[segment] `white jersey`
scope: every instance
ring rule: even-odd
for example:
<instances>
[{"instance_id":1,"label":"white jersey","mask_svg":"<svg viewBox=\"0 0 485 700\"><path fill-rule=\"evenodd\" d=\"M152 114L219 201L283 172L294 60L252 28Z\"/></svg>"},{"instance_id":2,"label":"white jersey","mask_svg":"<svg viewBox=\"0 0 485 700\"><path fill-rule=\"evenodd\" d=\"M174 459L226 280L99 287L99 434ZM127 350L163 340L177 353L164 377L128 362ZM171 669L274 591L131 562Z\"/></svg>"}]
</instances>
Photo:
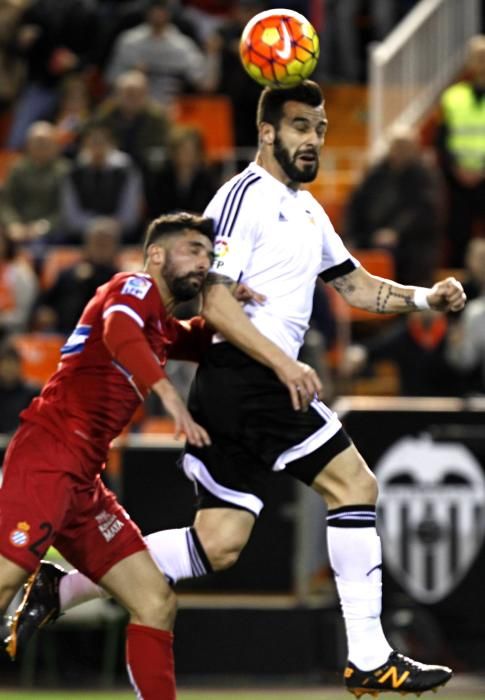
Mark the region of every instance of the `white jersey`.
<instances>
[{"instance_id":1,"label":"white jersey","mask_svg":"<svg viewBox=\"0 0 485 700\"><path fill-rule=\"evenodd\" d=\"M245 170L222 186L206 208L205 215L214 220L216 233L215 246L215 259L211 271L245 283L268 298L264 305L246 304L244 310L259 331L270 339L289 355L296 358L307 330L312 309L315 282L319 274L327 281L353 270L360 264L350 254L337 234L324 210L308 191L290 189L255 163L251 163ZM222 336L215 336L215 342L223 340Z\"/></svg>"}]
</instances>

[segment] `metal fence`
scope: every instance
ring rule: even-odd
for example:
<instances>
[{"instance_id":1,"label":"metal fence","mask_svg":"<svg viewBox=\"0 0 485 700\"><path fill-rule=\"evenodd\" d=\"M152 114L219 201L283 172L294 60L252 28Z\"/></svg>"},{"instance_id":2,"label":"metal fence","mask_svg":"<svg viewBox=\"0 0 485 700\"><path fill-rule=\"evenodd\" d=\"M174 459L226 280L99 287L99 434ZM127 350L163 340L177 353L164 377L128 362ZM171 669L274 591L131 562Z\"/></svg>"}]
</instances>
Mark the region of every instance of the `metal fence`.
<instances>
[{"instance_id":1,"label":"metal fence","mask_svg":"<svg viewBox=\"0 0 485 700\"><path fill-rule=\"evenodd\" d=\"M383 42L371 47L369 55L370 90L369 95L369 146L374 155L379 154L385 146L388 130L397 124L413 125L421 118L437 98L443 88L452 80L463 63L467 40L480 31L480 0L421 0Z\"/></svg>"}]
</instances>

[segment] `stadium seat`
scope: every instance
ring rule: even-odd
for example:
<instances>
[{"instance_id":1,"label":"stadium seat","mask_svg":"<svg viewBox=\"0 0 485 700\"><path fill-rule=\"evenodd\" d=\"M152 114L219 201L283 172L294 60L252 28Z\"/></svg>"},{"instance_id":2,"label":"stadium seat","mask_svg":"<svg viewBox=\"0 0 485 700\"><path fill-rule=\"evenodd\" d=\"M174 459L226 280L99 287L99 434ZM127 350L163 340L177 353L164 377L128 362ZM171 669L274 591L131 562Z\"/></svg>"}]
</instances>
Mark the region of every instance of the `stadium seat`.
<instances>
[{"instance_id":1,"label":"stadium seat","mask_svg":"<svg viewBox=\"0 0 485 700\"><path fill-rule=\"evenodd\" d=\"M217 160L222 158L234 149L233 119L231 99L221 95L208 96L198 95L187 95L178 98L175 111L177 124L192 125L198 127L202 134L208 157L212 160Z\"/></svg>"},{"instance_id":2,"label":"stadium seat","mask_svg":"<svg viewBox=\"0 0 485 700\"><path fill-rule=\"evenodd\" d=\"M28 333L12 335L12 342L20 354L22 374L26 380L35 384L43 385L56 369L60 359L60 350L65 341L65 337L59 334Z\"/></svg>"},{"instance_id":3,"label":"stadium seat","mask_svg":"<svg viewBox=\"0 0 485 700\"><path fill-rule=\"evenodd\" d=\"M145 418L141 425L141 432L144 434L168 434L173 435L175 429L173 420L168 417L158 417L154 416L152 417Z\"/></svg>"}]
</instances>

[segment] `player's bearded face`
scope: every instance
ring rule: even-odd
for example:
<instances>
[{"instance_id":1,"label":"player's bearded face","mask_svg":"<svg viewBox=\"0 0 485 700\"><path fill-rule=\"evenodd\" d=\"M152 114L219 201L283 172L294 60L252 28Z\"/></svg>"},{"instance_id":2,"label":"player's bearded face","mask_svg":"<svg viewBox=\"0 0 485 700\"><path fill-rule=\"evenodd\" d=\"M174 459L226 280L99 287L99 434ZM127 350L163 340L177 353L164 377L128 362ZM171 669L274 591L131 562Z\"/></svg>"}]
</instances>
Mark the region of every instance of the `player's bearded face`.
<instances>
[{"instance_id":1,"label":"player's bearded face","mask_svg":"<svg viewBox=\"0 0 485 700\"><path fill-rule=\"evenodd\" d=\"M162 271L162 275L174 298L178 301L187 301L195 297L201 290L206 278L206 273L200 270L182 273L178 267L174 262L173 258L169 253Z\"/></svg>"},{"instance_id":2,"label":"player's bearded face","mask_svg":"<svg viewBox=\"0 0 485 700\"><path fill-rule=\"evenodd\" d=\"M314 180L318 172L319 164L319 151L310 145L303 145L296 148L293 153L285 146L281 137L276 131L273 147L274 156L285 173L292 182L310 182Z\"/></svg>"}]
</instances>

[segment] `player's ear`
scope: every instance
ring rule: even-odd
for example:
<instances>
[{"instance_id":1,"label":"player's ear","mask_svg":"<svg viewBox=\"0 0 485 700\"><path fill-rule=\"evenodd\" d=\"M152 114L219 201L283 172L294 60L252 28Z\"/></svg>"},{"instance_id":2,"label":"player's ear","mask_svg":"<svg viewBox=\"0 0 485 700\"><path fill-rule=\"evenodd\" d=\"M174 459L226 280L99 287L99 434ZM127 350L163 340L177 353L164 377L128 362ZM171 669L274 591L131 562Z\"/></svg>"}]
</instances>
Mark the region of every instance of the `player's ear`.
<instances>
[{"instance_id":1,"label":"player's ear","mask_svg":"<svg viewBox=\"0 0 485 700\"><path fill-rule=\"evenodd\" d=\"M261 140L264 145L273 145L275 136L275 130L272 124L267 123L263 123L260 128L260 136Z\"/></svg>"},{"instance_id":2,"label":"player's ear","mask_svg":"<svg viewBox=\"0 0 485 700\"><path fill-rule=\"evenodd\" d=\"M162 266L165 262L165 248L158 243L154 243L149 246L148 250L148 254L150 259L153 264Z\"/></svg>"}]
</instances>

